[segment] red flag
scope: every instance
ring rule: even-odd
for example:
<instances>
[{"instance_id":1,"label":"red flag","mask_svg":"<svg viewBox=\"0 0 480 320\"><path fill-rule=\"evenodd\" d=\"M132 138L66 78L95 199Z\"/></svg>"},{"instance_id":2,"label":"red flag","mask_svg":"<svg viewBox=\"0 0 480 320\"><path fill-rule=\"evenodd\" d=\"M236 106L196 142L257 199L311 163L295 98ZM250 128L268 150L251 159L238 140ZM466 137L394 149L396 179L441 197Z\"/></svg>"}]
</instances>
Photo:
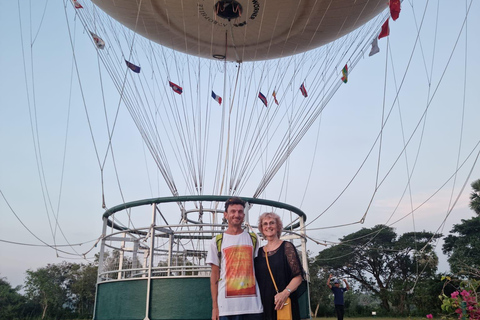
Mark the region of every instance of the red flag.
<instances>
[{"instance_id":1,"label":"red flag","mask_svg":"<svg viewBox=\"0 0 480 320\"><path fill-rule=\"evenodd\" d=\"M378 39L380 39L389 35L389 20L388 18L382 26L381 31L378 37Z\"/></svg>"},{"instance_id":2,"label":"red flag","mask_svg":"<svg viewBox=\"0 0 480 320\"><path fill-rule=\"evenodd\" d=\"M72 0L73 3L75 8L78 9L83 8L83 6L76 0Z\"/></svg>"},{"instance_id":3,"label":"red flag","mask_svg":"<svg viewBox=\"0 0 480 320\"><path fill-rule=\"evenodd\" d=\"M170 86L173 90L175 92L178 94L182 94L183 90L182 87L181 87L177 85L172 82L169 81L169 84Z\"/></svg>"},{"instance_id":4,"label":"red flag","mask_svg":"<svg viewBox=\"0 0 480 320\"><path fill-rule=\"evenodd\" d=\"M401 5L400 0L390 0L389 2L390 12L391 16L394 21L398 19L401 9Z\"/></svg>"}]
</instances>

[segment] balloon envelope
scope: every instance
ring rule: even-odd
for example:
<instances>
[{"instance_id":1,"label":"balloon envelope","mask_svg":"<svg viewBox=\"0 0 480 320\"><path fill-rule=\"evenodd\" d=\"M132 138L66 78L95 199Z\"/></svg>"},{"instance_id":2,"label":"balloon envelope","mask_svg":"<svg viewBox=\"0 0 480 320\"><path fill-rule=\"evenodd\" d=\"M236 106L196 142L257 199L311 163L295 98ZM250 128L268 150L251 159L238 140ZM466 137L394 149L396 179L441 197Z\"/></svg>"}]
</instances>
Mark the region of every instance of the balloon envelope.
<instances>
[{"instance_id":1,"label":"balloon envelope","mask_svg":"<svg viewBox=\"0 0 480 320\"><path fill-rule=\"evenodd\" d=\"M308 0L293 1L289 0L204 0L190 1L168 0L145 0L141 1L121 0L93 0L93 2L111 16L126 26L149 39L175 50L200 57L226 59L230 61L249 61L279 58L307 51L332 41L358 28L384 10L387 6L387 0L332 0L328 1Z\"/></svg>"}]
</instances>

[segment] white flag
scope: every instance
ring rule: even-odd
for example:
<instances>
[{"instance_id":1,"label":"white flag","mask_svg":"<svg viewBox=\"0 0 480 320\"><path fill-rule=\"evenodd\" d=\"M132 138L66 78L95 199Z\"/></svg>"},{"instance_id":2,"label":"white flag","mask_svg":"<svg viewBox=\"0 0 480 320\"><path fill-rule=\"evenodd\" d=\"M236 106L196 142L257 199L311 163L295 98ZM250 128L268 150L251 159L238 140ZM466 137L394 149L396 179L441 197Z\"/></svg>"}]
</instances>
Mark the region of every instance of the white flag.
<instances>
[{"instance_id":1,"label":"white flag","mask_svg":"<svg viewBox=\"0 0 480 320\"><path fill-rule=\"evenodd\" d=\"M104 49L105 45L105 43L99 36L92 32L90 32L94 41L96 45L99 49Z\"/></svg>"},{"instance_id":2,"label":"white flag","mask_svg":"<svg viewBox=\"0 0 480 320\"><path fill-rule=\"evenodd\" d=\"M372 46L371 50L369 54L369 56L372 56L380 51L379 47L378 46L378 42L377 37L375 37L372 42L371 44Z\"/></svg>"}]
</instances>

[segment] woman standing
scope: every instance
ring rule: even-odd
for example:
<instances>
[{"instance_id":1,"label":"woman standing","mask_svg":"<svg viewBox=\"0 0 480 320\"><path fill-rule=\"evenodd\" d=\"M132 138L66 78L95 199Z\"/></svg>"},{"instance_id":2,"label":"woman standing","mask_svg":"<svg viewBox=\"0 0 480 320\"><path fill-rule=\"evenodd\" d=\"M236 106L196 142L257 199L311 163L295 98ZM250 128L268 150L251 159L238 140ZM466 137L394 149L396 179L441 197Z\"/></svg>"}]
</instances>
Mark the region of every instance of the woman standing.
<instances>
[{"instance_id":1,"label":"woman standing","mask_svg":"<svg viewBox=\"0 0 480 320\"><path fill-rule=\"evenodd\" d=\"M280 218L276 213L262 213L259 219L258 227L263 236L269 242L265 246L260 248L258 255L255 259L255 273L259 285L264 312L264 320L277 320L276 310L281 309L289 296L291 298L292 308L292 320L300 320L300 313L297 292L295 292L303 279L304 272L297 252L293 244L279 239L283 228L283 224ZM268 269L265 255L267 254L270 267L278 289L277 293Z\"/></svg>"}]
</instances>

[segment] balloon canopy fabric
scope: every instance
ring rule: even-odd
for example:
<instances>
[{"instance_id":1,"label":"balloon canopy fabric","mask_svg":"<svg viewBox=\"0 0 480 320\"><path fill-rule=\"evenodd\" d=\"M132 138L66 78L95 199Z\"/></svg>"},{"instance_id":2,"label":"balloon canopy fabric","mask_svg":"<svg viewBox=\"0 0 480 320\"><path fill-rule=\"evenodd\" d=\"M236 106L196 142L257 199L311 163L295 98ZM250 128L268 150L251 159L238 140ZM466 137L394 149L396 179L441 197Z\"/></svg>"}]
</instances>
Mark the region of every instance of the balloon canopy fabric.
<instances>
[{"instance_id":1,"label":"balloon canopy fabric","mask_svg":"<svg viewBox=\"0 0 480 320\"><path fill-rule=\"evenodd\" d=\"M92 1L108 14L129 28L151 40L178 51L201 57L223 59L240 62L273 59L304 52L326 44L350 32L364 24L388 7L388 2L381 0L344 0L326 1L304 0L300 1L282 0L269 1L265 0L204 0L190 1L166 0L145 0L140 2L128 0L94 0Z\"/></svg>"}]
</instances>

